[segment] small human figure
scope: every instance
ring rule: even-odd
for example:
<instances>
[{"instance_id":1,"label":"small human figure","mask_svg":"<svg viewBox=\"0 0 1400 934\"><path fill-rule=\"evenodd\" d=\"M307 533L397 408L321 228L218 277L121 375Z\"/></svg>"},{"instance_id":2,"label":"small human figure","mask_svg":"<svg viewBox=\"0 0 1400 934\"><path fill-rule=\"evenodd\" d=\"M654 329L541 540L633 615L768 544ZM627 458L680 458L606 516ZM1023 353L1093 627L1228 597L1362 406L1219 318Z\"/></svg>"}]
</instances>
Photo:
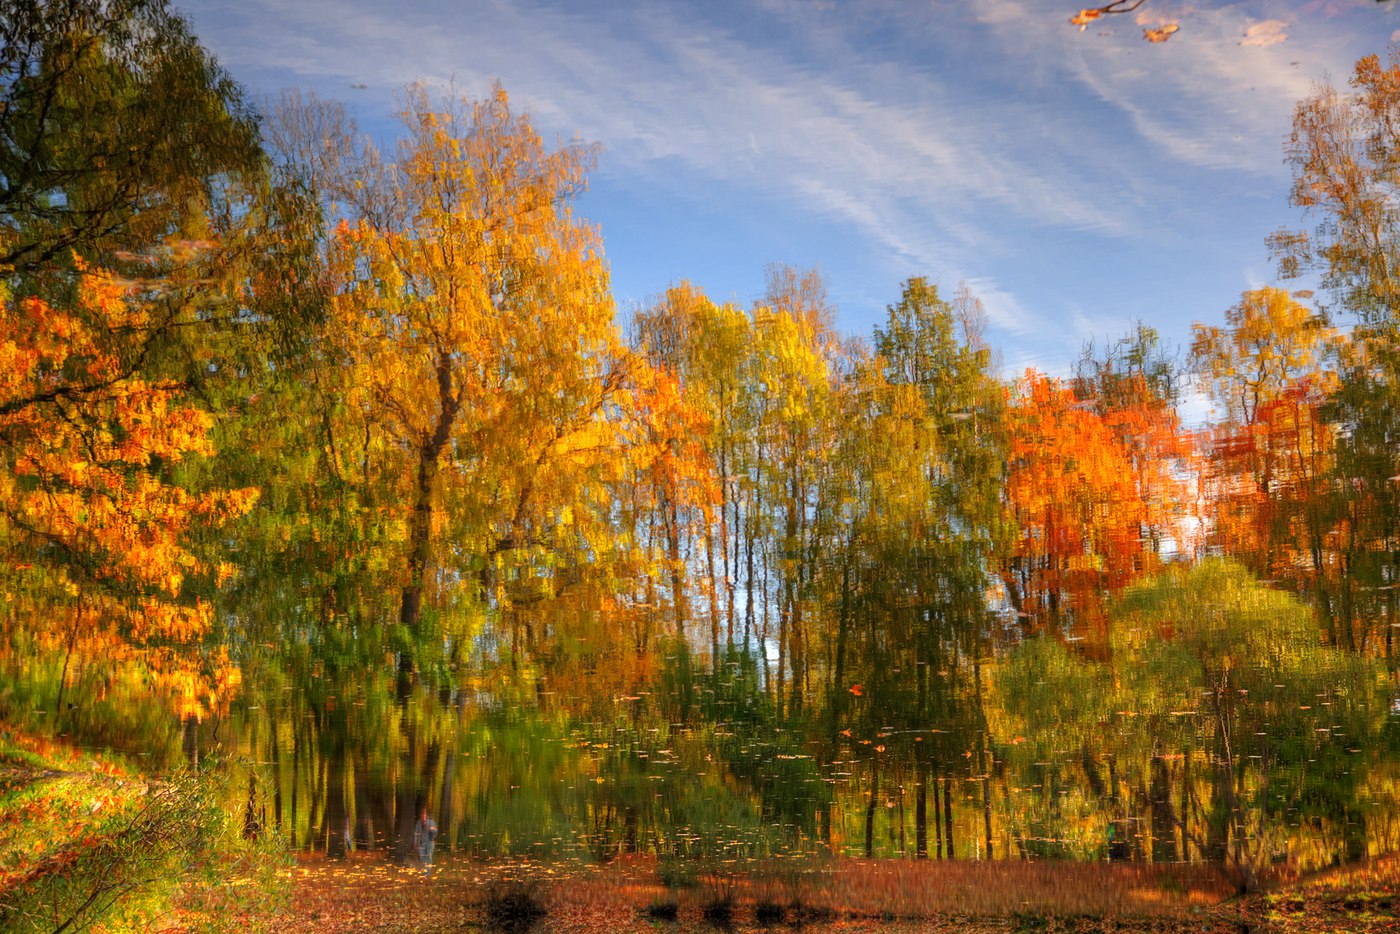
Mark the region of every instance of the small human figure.
<instances>
[{"instance_id":1,"label":"small human figure","mask_svg":"<svg viewBox=\"0 0 1400 934\"><path fill-rule=\"evenodd\" d=\"M428 814L428 810L425 806L420 809L420 814L414 830L414 843L420 865L424 867L425 877L431 877L432 857L438 830L436 823Z\"/></svg>"}]
</instances>

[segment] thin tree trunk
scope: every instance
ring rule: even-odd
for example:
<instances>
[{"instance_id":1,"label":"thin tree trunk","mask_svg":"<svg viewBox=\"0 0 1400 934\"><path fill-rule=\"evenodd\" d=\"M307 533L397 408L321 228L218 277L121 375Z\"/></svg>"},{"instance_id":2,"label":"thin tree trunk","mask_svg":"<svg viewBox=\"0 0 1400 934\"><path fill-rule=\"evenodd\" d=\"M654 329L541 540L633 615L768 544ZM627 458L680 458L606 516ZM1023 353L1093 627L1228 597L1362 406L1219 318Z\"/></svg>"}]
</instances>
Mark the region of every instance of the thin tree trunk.
<instances>
[{"instance_id":1,"label":"thin tree trunk","mask_svg":"<svg viewBox=\"0 0 1400 934\"><path fill-rule=\"evenodd\" d=\"M730 564L728 518L730 498L729 470L726 441L721 440L719 456L720 491L720 544L721 562L726 598L726 631L727 645L732 648L734 644L735 602L735 590L734 577L737 573L737 555L732 569ZM734 511L737 513L737 502Z\"/></svg>"},{"instance_id":2,"label":"thin tree trunk","mask_svg":"<svg viewBox=\"0 0 1400 934\"><path fill-rule=\"evenodd\" d=\"M933 811L936 845L936 858L940 860L944 859L943 824L940 818L942 793L941 784L938 778L933 777Z\"/></svg>"},{"instance_id":3,"label":"thin tree trunk","mask_svg":"<svg viewBox=\"0 0 1400 934\"><path fill-rule=\"evenodd\" d=\"M688 616L682 571L680 544L679 509L674 495L669 495L663 507L665 513L664 520L667 542L667 548L676 639L681 643L685 638L685 629Z\"/></svg>"},{"instance_id":4,"label":"thin tree trunk","mask_svg":"<svg viewBox=\"0 0 1400 934\"><path fill-rule=\"evenodd\" d=\"M345 795L345 757L343 747L333 749L327 757L329 762L326 791L326 805L323 815L321 837L325 843L327 858L342 859L347 855L346 834L348 823Z\"/></svg>"},{"instance_id":5,"label":"thin tree trunk","mask_svg":"<svg viewBox=\"0 0 1400 934\"><path fill-rule=\"evenodd\" d=\"M953 779L945 778L944 796L945 840L947 858L951 860L955 858L953 827L952 795Z\"/></svg>"},{"instance_id":6,"label":"thin tree trunk","mask_svg":"<svg viewBox=\"0 0 1400 934\"><path fill-rule=\"evenodd\" d=\"M993 845L990 779L991 764L988 749L986 723L983 705L982 671L979 657L974 654L974 670L978 716L983 726L978 732L977 761L981 770L981 781L986 860L994 859Z\"/></svg>"},{"instance_id":7,"label":"thin tree trunk","mask_svg":"<svg viewBox=\"0 0 1400 934\"><path fill-rule=\"evenodd\" d=\"M915 856L919 859L928 859L927 790L928 769L924 757L920 754L916 767L915 810Z\"/></svg>"},{"instance_id":8,"label":"thin tree trunk","mask_svg":"<svg viewBox=\"0 0 1400 934\"><path fill-rule=\"evenodd\" d=\"M746 590L744 636L744 646L746 654L749 647L751 636L755 630L755 613L754 596L755 580L754 541L757 535L755 512L756 508L756 495L751 492L745 518L745 531L744 540L746 567ZM761 644L758 651L766 660L766 650Z\"/></svg>"},{"instance_id":9,"label":"thin tree trunk","mask_svg":"<svg viewBox=\"0 0 1400 934\"><path fill-rule=\"evenodd\" d=\"M705 539L708 580L708 596L711 636L711 670L717 672L720 658L719 645L719 610L717 592L717 582L715 576L714 539L713 528L708 528L706 532Z\"/></svg>"},{"instance_id":10,"label":"thin tree trunk","mask_svg":"<svg viewBox=\"0 0 1400 934\"><path fill-rule=\"evenodd\" d=\"M293 746L290 797L290 830L289 837L295 850L298 830L298 792L300 780L301 741L302 731L298 723L294 721L293 726Z\"/></svg>"},{"instance_id":11,"label":"thin tree trunk","mask_svg":"<svg viewBox=\"0 0 1400 934\"><path fill-rule=\"evenodd\" d=\"M273 808L275 825L280 836L283 832L283 780L278 723L275 714L270 712L269 716L270 728L270 755L273 774Z\"/></svg>"},{"instance_id":12,"label":"thin tree trunk","mask_svg":"<svg viewBox=\"0 0 1400 934\"><path fill-rule=\"evenodd\" d=\"M898 816L899 820L898 839L898 846L901 857L907 855L906 831L905 798L903 780L903 770L901 769L898 786Z\"/></svg>"},{"instance_id":13,"label":"thin tree trunk","mask_svg":"<svg viewBox=\"0 0 1400 934\"><path fill-rule=\"evenodd\" d=\"M445 842L445 849L450 852L455 851L455 835L453 831L454 812L453 805L453 782L458 755L449 754L444 765L439 802L439 814L438 823L440 830L439 838Z\"/></svg>"},{"instance_id":14,"label":"thin tree trunk","mask_svg":"<svg viewBox=\"0 0 1400 934\"><path fill-rule=\"evenodd\" d=\"M878 759L872 763L872 783L866 810L865 821L865 855L867 859L873 858L873 828L879 790L879 770Z\"/></svg>"},{"instance_id":15,"label":"thin tree trunk","mask_svg":"<svg viewBox=\"0 0 1400 934\"><path fill-rule=\"evenodd\" d=\"M984 770L981 779L983 805L984 831L986 857L988 861L994 859L992 822L992 814L989 770Z\"/></svg>"}]
</instances>

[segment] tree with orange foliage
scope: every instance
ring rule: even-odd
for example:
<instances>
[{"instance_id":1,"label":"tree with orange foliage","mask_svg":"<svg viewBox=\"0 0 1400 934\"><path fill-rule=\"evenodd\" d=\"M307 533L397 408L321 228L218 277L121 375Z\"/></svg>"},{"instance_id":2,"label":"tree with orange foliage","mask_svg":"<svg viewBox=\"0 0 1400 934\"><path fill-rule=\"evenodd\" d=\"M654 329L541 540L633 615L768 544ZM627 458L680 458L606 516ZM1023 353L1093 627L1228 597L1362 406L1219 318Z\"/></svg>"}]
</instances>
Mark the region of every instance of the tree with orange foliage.
<instances>
[{"instance_id":1,"label":"tree with orange foliage","mask_svg":"<svg viewBox=\"0 0 1400 934\"><path fill-rule=\"evenodd\" d=\"M1107 633L1102 600L1141 574L1149 561L1143 533L1152 516L1144 499L1142 475L1135 458L1107 418L1060 381L1029 369L1017 386L1008 415L1010 444L1007 502L1019 536L1002 563L1002 578L1011 606L1032 630L1052 629L1101 646Z\"/></svg>"},{"instance_id":2,"label":"tree with orange foliage","mask_svg":"<svg viewBox=\"0 0 1400 934\"><path fill-rule=\"evenodd\" d=\"M441 749L442 736L430 734L433 701L416 702L415 685L428 681L447 692L454 686L444 649L463 655L475 632L441 612L454 604L475 626L487 620L508 637L501 645L513 671L539 676L553 647L575 643L601 611L612 622L633 622L628 584L663 576L655 545L614 521L627 506L620 491L647 486L668 496L689 495L680 465L690 450L680 435L689 420L673 384L625 346L617 327L598 233L572 213L572 197L583 188L591 153L578 145L548 149L526 116L514 112L499 86L486 99L433 102L422 88L410 88L402 118L406 133L393 160L314 123L338 118L324 107L291 114L292 142L343 219L326 246L330 302L318 341L329 365L325 443L332 473L358 484L368 523L386 529L377 560L392 571L398 620L377 619L397 660L397 701L406 712L398 814L409 816ZM399 854L410 854L412 819L398 821Z\"/></svg>"},{"instance_id":3,"label":"tree with orange foliage","mask_svg":"<svg viewBox=\"0 0 1400 934\"><path fill-rule=\"evenodd\" d=\"M12 603L6 629L28 629L43 645L93 657L122 657L137 653L154 666L183 714L200 714L235 674L216 659L213 670L179 652L198 643L212 622L209 604L185 596L188 576L226 573L199 560L181 541L193 524L214 525L246 511L256 499L256 490L193 492L179 482L180 465L188 458L212 455L209 415L187 403L180 383L146 377L131 345L160 323L152 306L105 272L83 268L72 305L0 292L0 543L8 586L33 598ZM46 614L59 625L33 627L33 616Z\"/></svg>"},{"instance_id":4,"label":"tree with orange foliage","mask_svg":"<svg viewBox=\"0 0 1400 934\"><path fill-rule=\"evenodd\" d=\"M1191 494L1186 477L1196 472L1197 446L1194 436L1183 429L1176 407L1180 382L1177 364L1155 329L1140 323L1127 335L1104 346L1097 354L1092 343L1085 348L1077 364L1072 384L1076 398L1101 418L1133 462L1141 500L1146 510L1141 534L1144 546L1153 557L1170 551L1193 554L1197 533L1185 521L1192 510L1188 504Z\"/></svg>"}]
</instances>

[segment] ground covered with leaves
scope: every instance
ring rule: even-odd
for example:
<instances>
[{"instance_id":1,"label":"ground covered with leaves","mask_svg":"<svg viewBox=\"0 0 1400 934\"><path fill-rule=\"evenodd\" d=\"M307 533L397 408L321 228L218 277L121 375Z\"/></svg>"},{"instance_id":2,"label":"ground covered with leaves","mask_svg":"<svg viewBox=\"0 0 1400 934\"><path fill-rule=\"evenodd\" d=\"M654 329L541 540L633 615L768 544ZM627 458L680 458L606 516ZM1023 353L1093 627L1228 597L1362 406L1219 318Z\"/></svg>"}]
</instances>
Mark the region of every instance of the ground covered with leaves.
<instances>
[{"instance_id":1,"label":"ground covered with leaves","mask_svg":"<svg viewBox=\"0 0 1400 934\"><path fill-rule=\"evenodd\" d=\"M357 854L342 862L310 857L298 861L290 910L281 925L300 934L349 934L363 931L440 932L530 929L525 913L512 909L510 899L524 897L541 912L532 929L551 932L755 930L801 927L810 931L1083 932L1376 932L1400 929L1400 861L1393 858L1290 883L1245 899L1233 898L1225 880L1205 870L1054 863L959 863L841 860L791 873L761 869L745 874L704 875L681 887L666 887L654 860L621 858L607 865L575 868L446 860L428 878L421 869L396 866L372 854Z\"/></svg>"}]
</instances>

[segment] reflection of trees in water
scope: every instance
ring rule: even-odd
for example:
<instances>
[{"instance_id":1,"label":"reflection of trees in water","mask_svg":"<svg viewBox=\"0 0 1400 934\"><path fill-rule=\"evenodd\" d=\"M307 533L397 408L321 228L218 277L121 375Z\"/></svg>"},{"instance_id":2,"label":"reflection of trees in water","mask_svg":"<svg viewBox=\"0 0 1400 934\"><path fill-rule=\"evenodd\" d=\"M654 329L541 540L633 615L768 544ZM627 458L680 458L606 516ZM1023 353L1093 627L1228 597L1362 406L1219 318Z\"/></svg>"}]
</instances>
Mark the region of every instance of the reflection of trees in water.
<instances>
[{"instance_id":1,"label":"reflection of trees in water","mask_svg":"<svg viewBox=\"0 0 1400 934\"><path fill-rule=\"evenodd\" d=\"M985 720L959 726L951 705L925 730L892 716L845 715L837 754L824 759L830 710L808 719L777 719L754 658L736 649L714 673L676 644L653 689L592 704L500 678L490 703L420 691L398 707L391 668L380 666L377 704L353 674L308 704L307 729L290 731L291 705L259 704L261 760L273 763L266 793L275 801L311 802L299 812L278 805L271 817L299 843L339 853L348 816L356 846L385 846L400 826L401 771L409 767L439 823L441 850L476 856L597 861L628 853L652 854L683 875L687 866L732 866L777 855L836 853L952 857L1008 857L1210 861L1229 865L1246 887L1279 858L1315 865L1381 848L1391 830L1383 819L1373 834L1366 818L1372 768L1393 769L1379 753L1392 726L1372 665L1322 645L1312 614L1301 602L1257 583L1238 565L1209 561L1134 588L1117 607L1110 661L1088 661L1057 641L1033 638L987 669L980 703L966 684L963 707L984 712ZM403 716L417 718L416 733L442 750L405 752L406 739L391 732ZM866 677L856 703L891 690ZM980 747L992 766L984 776L974 757ZM392 712L385 720L360 714L376 708ZM594 714L577 716L574 701Z\"/></svg>"}]
</instances>

